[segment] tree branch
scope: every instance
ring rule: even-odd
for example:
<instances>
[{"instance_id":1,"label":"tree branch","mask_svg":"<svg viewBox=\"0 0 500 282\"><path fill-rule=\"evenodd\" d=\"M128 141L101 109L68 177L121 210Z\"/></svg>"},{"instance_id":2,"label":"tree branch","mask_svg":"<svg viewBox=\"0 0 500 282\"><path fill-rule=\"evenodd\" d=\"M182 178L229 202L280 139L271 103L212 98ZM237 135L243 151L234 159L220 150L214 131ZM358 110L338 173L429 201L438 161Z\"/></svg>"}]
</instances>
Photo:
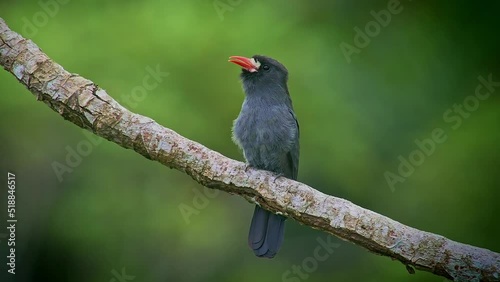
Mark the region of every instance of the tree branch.
<instances>
[{"instance_id":1,"label":"tree branch","mask_svg":"<svg viewBox=\"0 0 500 282\"><path fill-rule=\"evenodd\" d=\"M326 232L361 246L377 254L387 256L402 262L410 271L412 267L439 275L457 281L500 281L500 254L484 249L452 241L442 236L418 230L371 211L355 205L349 201L324 194L304 184L281 177L274 182L275 175L269 172L251 169L246 172L244 163L230 159L195 142L185 138L173 131L160 125L150 118L130 112L115 101L101 88L91 81L76 74L69 73L43 53L37 45L9 29L4 20L0 18L0 64L11 73L40 100L69 121L125 148L132 149L145 157L186 173L199 183L207 187L221 190L242 196L251 202L256 202L268 210L283 214L303 224Z\"/></svg>"}]
</instances>

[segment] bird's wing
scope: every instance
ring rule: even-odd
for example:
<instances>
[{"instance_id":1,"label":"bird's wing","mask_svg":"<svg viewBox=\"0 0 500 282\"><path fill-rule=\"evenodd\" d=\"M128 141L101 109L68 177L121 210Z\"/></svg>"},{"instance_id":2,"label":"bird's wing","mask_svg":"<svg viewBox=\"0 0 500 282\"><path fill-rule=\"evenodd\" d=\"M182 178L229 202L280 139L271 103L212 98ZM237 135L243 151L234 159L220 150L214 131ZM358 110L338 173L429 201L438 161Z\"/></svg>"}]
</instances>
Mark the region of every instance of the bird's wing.
<instances>
[{"instance_id":1,"label":"bird's wing","mask_svg":"<svg viewBox=\"0 0 500 282\"><path fill-rule=\"evenodd\" d=\"M298 175L299 159L300 146L299 145L299 139L300 135L299 124L295 115L293 111L289 111L292 116L295 122L296 128L296 134L292 145L290 150L287 154L287 161L291 171L291 175L286 177L289 177L295 180L296 180Z\"/></svg>"}]
</instances>

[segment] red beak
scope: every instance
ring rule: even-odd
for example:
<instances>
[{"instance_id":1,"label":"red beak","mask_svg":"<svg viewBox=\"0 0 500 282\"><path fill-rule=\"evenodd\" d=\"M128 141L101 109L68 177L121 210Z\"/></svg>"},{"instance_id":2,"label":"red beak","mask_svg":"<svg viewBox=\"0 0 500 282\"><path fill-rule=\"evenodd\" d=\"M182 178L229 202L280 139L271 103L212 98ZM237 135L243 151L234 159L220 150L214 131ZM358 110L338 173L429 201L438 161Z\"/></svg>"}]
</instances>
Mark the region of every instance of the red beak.
<instances>
[{"instance_id":1,"label":"red beak","mask_svg":"<svg viewBox=\"0 0 500 282\"><path fill-rule=\"evenodd\" d=\"M230 56L228 61L236 64L239 65L243 68L250 72L257 72L259 67L260 66L256 64L254 59L252 58L248 58L240 56Z\"/></svg>"}]
</instances>

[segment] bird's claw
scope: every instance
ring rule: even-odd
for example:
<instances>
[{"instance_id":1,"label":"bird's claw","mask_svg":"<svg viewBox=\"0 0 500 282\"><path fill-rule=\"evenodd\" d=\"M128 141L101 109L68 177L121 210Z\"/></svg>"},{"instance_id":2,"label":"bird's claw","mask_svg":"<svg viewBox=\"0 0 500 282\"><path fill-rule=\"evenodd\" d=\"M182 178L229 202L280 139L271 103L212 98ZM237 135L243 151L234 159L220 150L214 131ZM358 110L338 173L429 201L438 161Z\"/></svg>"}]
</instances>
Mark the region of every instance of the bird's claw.
<instances>
[{"instance_id":1,"label":"bird's claw","mask_svg":"<svg viewBox=\"0 0 500 282\"><path fill-rule=\"evenodd\" d=\"M277 174L273 181L274 184L276 184L276 180L281 177L285 175L284 174L280 173L278 174Z\"/></svg>"},{"instance_id":2,"label":"bird's claw","mask_svg":"<svg viewBox=\"0 0 500 282\"><path fill-rule=\"evenodd\" d=\"M249 171L247 170L253 167L251 165L247 163L246 165L245 163L245 167L244 171L247 172Z\"/></svg>"}]
</instances>

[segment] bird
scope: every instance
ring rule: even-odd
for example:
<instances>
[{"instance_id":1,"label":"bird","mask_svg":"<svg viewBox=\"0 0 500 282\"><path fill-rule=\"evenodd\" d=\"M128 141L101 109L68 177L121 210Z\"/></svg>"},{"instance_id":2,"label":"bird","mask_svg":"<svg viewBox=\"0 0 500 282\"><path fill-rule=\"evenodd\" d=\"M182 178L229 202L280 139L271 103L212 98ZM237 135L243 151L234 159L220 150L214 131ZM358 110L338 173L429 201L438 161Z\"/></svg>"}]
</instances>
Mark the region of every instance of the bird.
<instances>
[{"instance_id":1,"label":"bird","mask_svg":"<svg viewBox=\"0 0 500 282\"><path fill-rule=\"evenodd\" d=\"M299 161L299 125L293 107L287 84L288 78L288 71L285 66L276 60L262 55L255 55L249 58L241 56L230 56L228 61L243 67L240 76L245 96L239 115L232 125L233 141L239 146L242 151L248 167L270 171L278 175L277 177L284 177L297 180ZM257 257L273 258L280 249L284 239L285 217L266 210L256 204L251 222L247 243Z\"/></svg>"}]
</instances>

